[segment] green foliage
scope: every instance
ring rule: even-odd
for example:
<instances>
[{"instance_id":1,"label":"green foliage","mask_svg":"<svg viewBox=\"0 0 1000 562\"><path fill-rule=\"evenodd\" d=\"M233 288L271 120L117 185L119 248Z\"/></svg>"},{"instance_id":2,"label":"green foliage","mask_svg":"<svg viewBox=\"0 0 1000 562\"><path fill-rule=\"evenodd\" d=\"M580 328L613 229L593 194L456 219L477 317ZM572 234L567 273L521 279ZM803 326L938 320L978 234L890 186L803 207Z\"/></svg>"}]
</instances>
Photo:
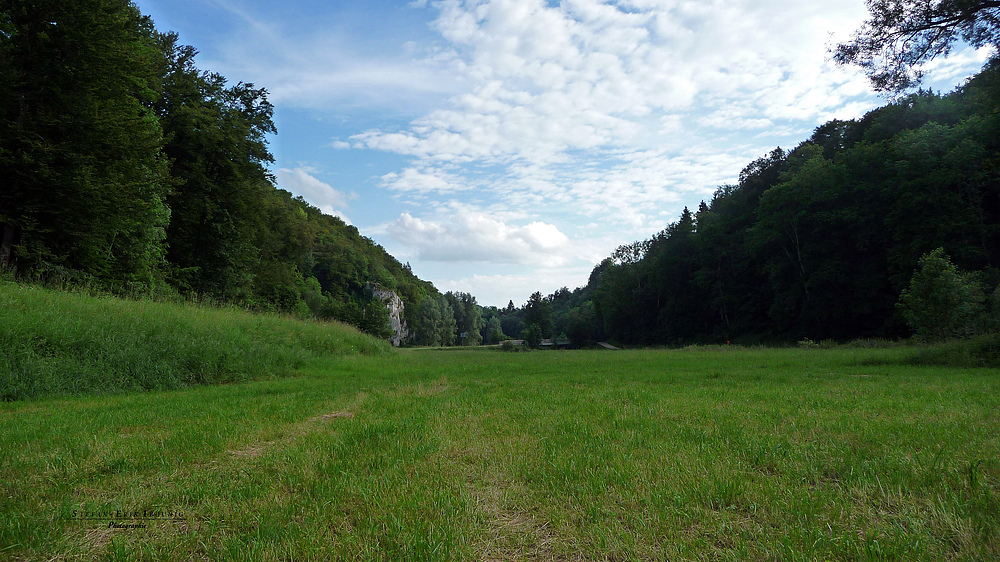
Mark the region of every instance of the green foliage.
<instances>
[{"instance_id":1,"label":"green foliage","mask_svg":"<svg viewBox=\"0 0 1000 562\"><path fill-rule=\"evenodd\" d=\"M538 327L541 332L541 337L546 338L551 337L554 329L552 314L552 304L550 300L543 297L540 292L537 291L530 296L528 301L524 307L523 317L524 321L529 327L533 325Z\"/></svg>"},{"instance_id":2,"label":"green foliage","mask_svg":"<svg viewBox=\"0 0 1000 562\"><path fill-rule=\"evenodd\" d=\"M988 302L987 329L993 332L1000 333L1000 285L993 292Z\"/></svg>"},{"instance_id":3,"label":"green foliage","mask_svg":"<svg viewBox=\"0 0 1000 562\"><path fill-rule=\"evenodd\" d=\"M474 296L470 294L461 292L455 293L449 292L444 295L453 312L456 335L456 343L460 345L472 346L479 345L482 341L481 329L484 324L479 307Z\"/></svg>"},{"instance_id":4,"label":"green foliage","mask_svg":"<svg viewBox=\"0 0 1000 562\"><path fill-rule=\"evenodd\" d=\"M336 320L356 327L363 332L378 338L386 339L393 335L391 327L389 311L382 301L368 294L367 298L358 299L350 298L343 300L328 299L321 310L320 316L323 318Z\"/></svg>"},{"instance_id":5,"label":"green foliage","mask_svg":"<svg viewBox=\"0 0 1000 562\"><path fill-rule=\"evenodd\" d=\"M260 245L262 234L270 234L264 227L262 208L273 191L265 165L274 161L267 149L265 135L276 133L272 118L273 108L267 100L265 91L243 83L227 86L225 77L200 71L194 66L195 48L176 44L176 34L158 35L165 60L162 93L156 107L167 139L163 151L170 161L174 187L167 202L173 213L167 230L168 259L174 267L193 272L184 281L195 292L227 300L252 300L250 290L257 270L261 265ZM272 301L280 304L293 298L274 291L272 283ZM279 285L295 286L295 279L284 279Z\"/></svg>"},{"instance_id":6,"label":"green foliage","mask_svg":"<svg viewBox=\"0 0 1000 562\"><path fill-rule=\"evenodd\" d=\"M538 348L543 338L542 328L538 324L534 323L528 325L526 329L523 331L522 336L527 346L533 348Z\"/></svg>"},{"instance_id":7,"label":"green foliage","mask_svg":"<svg viewBox=\"0 0 1000 562\"><path fill-rule=\"evenodd\" d=\"M397 291L411 320L420 301L439 293L351 226L274 187L267 165L272 162L266 136L276 133L266 90L201 70L195 65L196 49L179 44L175 33L160 33L126 0L82 0L78 2L41 1L0 3L0 174L5 182L0 194L0 267L15 267L23 278L94 286L122 294L176 292L189 298L229 303L256 310L341 318L379 336L386 335L385 317L364 290L371 281Z\"/></svg>"},{"instance_id":8,"label":"green foliage","mask_svg":"<svg viewBox=\"0 0 1000 562\"><path fill-rule=\"evenodd\" d=\"M919 338L930 341L939 341L950 338L970 336L982 331L985 321L984 299L980 283L971 275L961 273L951 262L941 247L919 258L919 269L910 281L909 287L902 292L899 301L899 307L908 324Z\"/></svg>"},{"instance_id":9,"label":"green foliage","mask_svg":"<svg viewBox=\"0 0 1000 562\"><path fill-rule=\"evenodd\" d=\"M493 316L486 322L486 331L487 337L484 342L487 344L496 344L505 341L507 338L503 332L502 327L502 323L499 317Z\"/></svg>"},{"instance_id":10,"label":"green foliage","mask_svg":"<svg viewBox=\"0 0 1000 562\"><path fill-rule=\"evenodd\" d=\"M992 333L959 340L954 340L923 347L913 351L907 362L914 365L933 365L966 368L1000 368L1000 334Z\"/></svg>"},{"instance_id":11,"label":"green foliage","mask_svg":"<svg viewBox=\"0 0 1000 562\"><path fill-rule=\"evenodd\" d=\"M595 307L593 301L588 300L582 306L571 309L568 313L567 318L567 327L566 334L573 343L577 345L598 341L600 336L598 330L598 320Z\"/></svg>"},{"instance_id":12,"label":"green foliage","mask_svg":"<svg viewBox=\"0 0 1000 562\"><path fill-rule=\"evenodd\" d=\"M440 346L442 343L441 332L441 327L443 319L441 307L439 302L436 298L428 297L421 302L419 312L415 326L416 336L415 341L418 345L429 346Z\"/></svg>"},{"instance_id":13,"label":"green foliage","mask_svg":"<svg viewBox=\"0 0 1000 562\"><path fill-rule=\"evenodd\" d=\"M52 265L84 272L109 287L153 284L154 271L162 265L164 232L171 213L164 203L168 186L166 161L159 149L163 142L162 128L151 107L156 95L158 52L151 38L151 26L130 3L120 0L83 0L76 2L45 1L4 3L0 10L0 172L5 184L0 194L0 225L4 234L0 243L0 265L14 264L22 270Z\"/></svg>"},{"instance_id":14,"label":"green foliage","mask_svg":"<svg viewBox=\"0 0 1000 562\"><path fill-rule=\"evenodd\" d=\"M686 209L678 221L647 241L623 246L596 268L586 289L593 301L597 327L613 340L637 344L678 344L694 342L794 342L806 337L815 341L905 337L912 332L896 305L922 255L937 247L945 248L959 267L978 276L984 294L992 294L1000 282L994 266L1000 262L1000 118L998 112L1000 64L995 60L965 86L946 96L921 91L852 121L833 121L818 128L810 139L789 152L779 149L745 167L738 185L723 186L693 214ZM966 327L949 329L953 335L981 332L985 323L997 323L995 311L988 321L975 318L979 312L967 311ZM561 331L569 333L568 310L555 315ZM972 289L967 299L973 309L982 305L981 295Z\"/></svg>"}]
</instances>

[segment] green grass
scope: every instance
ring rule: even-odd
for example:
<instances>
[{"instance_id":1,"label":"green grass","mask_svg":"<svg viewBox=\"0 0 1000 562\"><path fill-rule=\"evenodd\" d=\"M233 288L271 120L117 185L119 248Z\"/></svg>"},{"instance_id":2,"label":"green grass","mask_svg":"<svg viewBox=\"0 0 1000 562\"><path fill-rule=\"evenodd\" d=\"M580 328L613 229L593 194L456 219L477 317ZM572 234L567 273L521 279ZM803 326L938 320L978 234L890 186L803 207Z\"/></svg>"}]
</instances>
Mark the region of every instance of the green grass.
<instances>
[{"instance_id":1,"label":"green grass","mask_svg":"<svg viewBox=\"0 0 1000 562\"><path fill-rule=\"evenodd\" d=\"M317 355L359 354L388 354L388 345L341 324L305 322L275 315L253 314L240 310L123 299L52 290L0 280L0 400L19 400L46 395L174 389L189 385L228 383L270 376L287 375Z\"/></svg>"},{"instance_id":2,"label":"green grass","mask_svg":"<svg viewBox=\"0 0 1000 562\"><path fill-rule=\"evenodd\" d=\"M0 559L460 560L575 559L618 560L984 560L1000 558L1000 381L997 370L906 365L915 350L902 347L886 349L791 349L697 348L680 350L570 351L509 354L488 350L409 351L377 356L346 355L310 358L296 376L240 384L121 395L48 398L0 405ZM144 529L111 529L108 522L137 523L127 517L80 520L72 510L146 510L163 505L180 519L142 521Z\"/></svg>"}]
</instances>

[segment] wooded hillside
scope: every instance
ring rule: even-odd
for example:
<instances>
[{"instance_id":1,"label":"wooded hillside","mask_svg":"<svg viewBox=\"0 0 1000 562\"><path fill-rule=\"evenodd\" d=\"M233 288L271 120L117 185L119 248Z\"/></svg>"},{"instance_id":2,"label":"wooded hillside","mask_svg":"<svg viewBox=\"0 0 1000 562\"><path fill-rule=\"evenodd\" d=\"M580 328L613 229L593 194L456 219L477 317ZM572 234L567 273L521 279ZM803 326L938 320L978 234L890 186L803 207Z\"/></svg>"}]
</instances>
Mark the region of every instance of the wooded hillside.
<instances>
[{"instance_id":1,"label":"wooded hillside","mask_svg":"<svg viewBox=\"0 0 1000 562\"><path fill-rule=\"evenodd\" d=\"M572 301L576 330L638 344L728 341L783 341L906 336L913 333L897 304L924 255L940 247L972 284L982 302L972 303L996 319L1000 310L1000 80L1000 61L994 60L964 86L945 96L922 90L851 121L831 121L817 128L811 137L789 152L780 148L746 166L737 185L724 185L694 212L685 208L679 220L648 240L622 246L595 268L587 286L570 293L564 289L546 298L553 304ZM578 321L592 303L596 316L587 331Z\"/></svg>"},{"instance_id":2,"label":"wooded hillside","mask_svg":"<svg viewBox=\"0 0 1000 562\"><path fill-rule=\"evenodd\" d=\"M369 284L374 282L399 294L410 314L426 296L441 297L437 291L356 229L277 188L266 166L273 161L266 137L276 132L266 91L247 83L230 84L225 77L195 67L196 49L178 44L176 34L157 32L152 21L126 0L41 1L0 3L0 219L0 265L28 277L88 284L117 293L190 295L258 309L283 311L347 321L373 334L386 335L386 308L370 297Z\"/></svg>"}]
</instances>

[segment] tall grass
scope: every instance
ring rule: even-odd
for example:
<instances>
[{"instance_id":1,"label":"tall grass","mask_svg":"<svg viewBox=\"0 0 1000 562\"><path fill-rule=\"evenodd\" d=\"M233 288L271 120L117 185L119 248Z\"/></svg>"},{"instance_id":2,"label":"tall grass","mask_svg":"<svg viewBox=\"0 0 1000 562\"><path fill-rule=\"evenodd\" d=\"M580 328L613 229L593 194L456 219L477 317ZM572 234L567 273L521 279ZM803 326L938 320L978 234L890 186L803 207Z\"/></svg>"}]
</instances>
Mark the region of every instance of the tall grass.
<instances>
[{"instance_id":1,"label":"tall grass","mask_svg":"<svg viewBox=\"0 0 1000 562\"><path fill-rule=\"evenodd\" d=\"M967 339L955 340L916 348L909 359L910 363L917 365L936 365L962 367L987 367L996 368L1000 367L1000 333L982 335Z\"/></svg>"},{"instance_id":2,"label":"tall grass","mask_svg":"<svg viewBox=\"0 0 1000 562\"><path fill-rule=\"evenodd\" d=\"M0 394L0 400L19 400L46 395L139 390L173 389L194 384L230 383L261 377L287 374L315 355L381 354L390 352L387 344L339 323L306 322L270 314L254 314L240 310L89 295L0 281Z\"/></svg>"}]
</instances>

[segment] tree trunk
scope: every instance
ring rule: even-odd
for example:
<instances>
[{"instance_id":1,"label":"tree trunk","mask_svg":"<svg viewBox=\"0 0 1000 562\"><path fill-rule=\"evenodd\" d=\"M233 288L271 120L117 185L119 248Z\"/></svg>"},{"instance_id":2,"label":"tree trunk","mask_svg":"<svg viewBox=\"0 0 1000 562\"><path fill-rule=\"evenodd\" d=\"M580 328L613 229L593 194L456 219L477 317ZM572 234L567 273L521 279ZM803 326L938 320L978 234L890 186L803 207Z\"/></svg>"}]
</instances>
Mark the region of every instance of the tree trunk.
<instances>
[{"instance_id":1,"label":"tree trunk","mask_svg":"<svg viewBox=\"0 0 1000 562\"><path fill-rule=\"evenodd\" d=\"M18 229L13 225L5 223L0 223L0 267L5 268L9 266L11 262L10 258Z\"/></svg>"}]
</instances>

